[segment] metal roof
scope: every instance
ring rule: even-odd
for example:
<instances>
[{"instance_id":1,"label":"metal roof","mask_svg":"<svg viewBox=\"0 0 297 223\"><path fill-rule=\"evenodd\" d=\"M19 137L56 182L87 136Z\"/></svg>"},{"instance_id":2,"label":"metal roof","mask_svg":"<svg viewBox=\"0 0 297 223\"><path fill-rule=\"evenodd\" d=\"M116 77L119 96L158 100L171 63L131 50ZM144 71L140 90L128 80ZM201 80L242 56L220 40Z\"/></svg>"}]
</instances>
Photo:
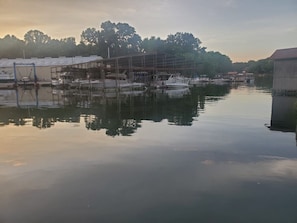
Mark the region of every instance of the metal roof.
<instances>
[{"instance_id":1,"label":"metal roof","mask_svg":"<svg viewBox=\"0 0 297 223\"><path fill-rule=\"evenodd\" d=\"M24 59L20 58L12 59L0 59L0 67L4 68L7 67L13 67L13 63L26 64L34 63L37 67L59 66L66 66L70 65L81 64L95 61L104 59L100 56L93 55L95 56L84 57L80 56L72 57L65 57L53 58L49 57L41 58L32 58Z\"/></svg>"},{"instance_id":2,"label":"metal roof","mask_svg":"<svg viewBox=\"0 0 297 223\"><path fill-rule=\"evenodd\" d=\"M290 48L286 49L279 49L274 52L270 58L274 60L275 60L292 59L297 58L297 48Z\"/></svg>"}]
</instances>

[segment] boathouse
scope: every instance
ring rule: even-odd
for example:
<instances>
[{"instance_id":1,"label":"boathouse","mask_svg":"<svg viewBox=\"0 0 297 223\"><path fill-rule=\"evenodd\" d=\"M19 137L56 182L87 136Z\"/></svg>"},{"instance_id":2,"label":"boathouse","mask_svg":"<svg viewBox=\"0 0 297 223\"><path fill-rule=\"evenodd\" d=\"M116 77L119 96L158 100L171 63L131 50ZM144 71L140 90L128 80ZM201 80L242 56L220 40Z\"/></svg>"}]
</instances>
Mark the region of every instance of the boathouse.
<instances>
[{"instance_id":1,"label":"boathouse","mask_svg":"<svg viewBox=\"0 0 297 223\"><path fill-rule=\"evenodd\" d=\"M280 49L276 50L272 55L271 58L274 62L273 87L273 89L274 93L281 94L292 94L296 95L297 93L297 46L296 48Z\"/></svg>"},{"instance_id":2,"label":"boathouse","mask_svg":"<svg viewBox=\"0 0 297 223\"><path fill-rule=\"evenodd\" d=\"M83 56L70 57L63 57L53 58L49 57L41 58L28 58L24 59L20 58L14 59L0 59L0 70L4 70L7 72L13 73L16 72L16 76L18 80L19 80L25 77L33 78L34 72L34 68L38 79L42 81L51 81L52 72L53 68L59 67L74 66L85 69L91 66L97 66L97 62L103 59L101 56L92 55L94 56L82 57ZM14 70L14 64L16 64L15 71ZM31 66L34 64L35 68Z\"/></svg>"}]
</instances>

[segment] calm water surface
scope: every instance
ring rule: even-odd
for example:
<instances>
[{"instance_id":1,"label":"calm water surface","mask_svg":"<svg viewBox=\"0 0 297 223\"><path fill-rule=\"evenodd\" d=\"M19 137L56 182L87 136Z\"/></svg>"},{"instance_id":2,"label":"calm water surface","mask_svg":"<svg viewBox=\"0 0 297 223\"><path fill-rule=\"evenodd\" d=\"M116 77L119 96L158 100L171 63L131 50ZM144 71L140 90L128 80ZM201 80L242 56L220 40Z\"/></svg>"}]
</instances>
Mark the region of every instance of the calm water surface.
<instances>
[{"instance_id":1,"label":"calm water surface","mask_svg":"<svg viewBox=\"0 0 297 223\"><path fill-rule=\"evenodd\" d=\"M0 223L99 222L152 222L156 223L171 222L297 222L297 153L295 133L296 121L296 97L272 97L270 90L253 86L205 86L182 92L153 92L134 95L112 94L100 95L100 92L77 92L54 90L47 88L12 91L0 90L0 137L1 141L0 154Z\"/></svg>"}]
</instances>

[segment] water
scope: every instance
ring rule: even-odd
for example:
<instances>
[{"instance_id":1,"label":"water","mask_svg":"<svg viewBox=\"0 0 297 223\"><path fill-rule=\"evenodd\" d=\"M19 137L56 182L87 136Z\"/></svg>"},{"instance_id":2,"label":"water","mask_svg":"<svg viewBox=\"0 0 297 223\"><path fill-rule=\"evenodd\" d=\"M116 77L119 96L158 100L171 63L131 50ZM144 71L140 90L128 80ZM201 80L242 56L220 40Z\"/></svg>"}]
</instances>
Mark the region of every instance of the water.
<instances>
[{"instance_id":1,"label":"water","mask_svg":"<svg viewBox=\"0 0 297 223\"><path fill-rule=\"evenodd\" d=\"M53 91L49 88L10 91L1 91L0 126L0 222L10 223L27 222L154 222L297 222L297 152L295 134L296 118L295 111L297 99L293 97L271 96L271 89L254 86L226 86L196 87L184 92L153 92L131 96L110 93L102 96L99 92L83 92Z\"/></svg>"}]
</instances>

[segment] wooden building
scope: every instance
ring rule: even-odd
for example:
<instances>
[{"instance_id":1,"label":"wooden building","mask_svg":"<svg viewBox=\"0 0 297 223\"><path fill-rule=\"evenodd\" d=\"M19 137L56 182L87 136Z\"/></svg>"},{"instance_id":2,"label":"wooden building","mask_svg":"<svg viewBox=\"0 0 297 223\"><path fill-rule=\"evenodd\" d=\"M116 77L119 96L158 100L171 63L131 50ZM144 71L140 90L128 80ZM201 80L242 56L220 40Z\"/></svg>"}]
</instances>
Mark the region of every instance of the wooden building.
<instances>
[{"instance_id":1,"label":"wooden building","mask_svg":"<svg viewBox=\"0 0 297 223\"><path fill-rule=\"evenodd\" d=\"M296 95L297 93L297 48L289 48L287 49L279 49L274 52L271 57L271 58L274 62L273 87L273 89L274 93L279 94L292 94Z\"/></svg>"}]
</instances>

